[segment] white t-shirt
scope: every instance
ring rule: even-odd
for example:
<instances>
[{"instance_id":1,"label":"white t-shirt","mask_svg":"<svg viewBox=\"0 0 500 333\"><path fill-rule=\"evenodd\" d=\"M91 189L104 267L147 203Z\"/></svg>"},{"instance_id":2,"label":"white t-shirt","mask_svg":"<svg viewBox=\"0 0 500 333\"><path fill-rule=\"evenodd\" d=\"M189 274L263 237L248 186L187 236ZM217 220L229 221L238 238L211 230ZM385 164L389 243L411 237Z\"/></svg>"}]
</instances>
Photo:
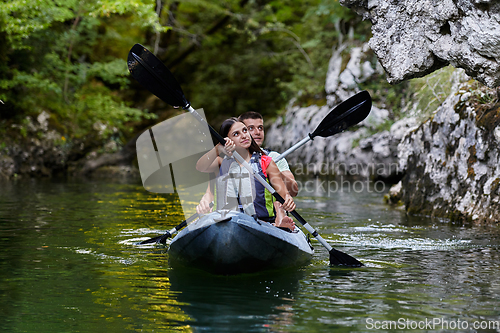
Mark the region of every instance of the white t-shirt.
<instances>
[{"instance_id":1,"label":"white t-shirt","mask_svg":"<svg viewBox=\"0 0 500 333\"><path fill-rule=\"evenodd\" d=\"M285 158L283 158L276 163L278 168L280 172L286 171L290 171L290 169L288 163ZM281 155L281 154L275 151L270 151L268 155L270 157L274 159Z\"/></svg>"}]
</instances>

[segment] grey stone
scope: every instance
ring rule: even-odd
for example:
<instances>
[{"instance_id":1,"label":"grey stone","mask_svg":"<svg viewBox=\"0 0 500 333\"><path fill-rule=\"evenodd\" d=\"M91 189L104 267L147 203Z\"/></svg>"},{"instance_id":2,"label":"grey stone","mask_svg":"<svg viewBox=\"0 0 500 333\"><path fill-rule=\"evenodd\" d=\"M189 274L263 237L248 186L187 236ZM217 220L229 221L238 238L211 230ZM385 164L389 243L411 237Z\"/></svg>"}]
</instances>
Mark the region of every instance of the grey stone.
<instances>
[{"instance_id":1,"label":"grey stone","mask_svg":"<svg viewBox=\"0 0 500 333\"><path fill-rule=\"evenodd\" d=\"M407 210L412 213L451 218L455 220L471 220L479 223L484 222L488 223L500 221L500 152L498 139L495 134L500 126L500 114L498 106L495 101L486 103L480 98L481 92L475 91L471 94L465 93L469 88L468 78L457 70L452 90L445 102L440 106L433 117L408 133L401 141L398 147L400 166L405 172L402 182L403 192L403 200ZM483 87L486 93L488 88Z\"/></svg>"},{"instance_id":2,"label":"grey stone","mask_svg":"<svg viewBox=\"0 0 500 333\"><path fill-rule=\"evenodd\" d=\"M362 126L357 131L347 131L328 138L317 138L287 157L288 162L303 174L333 174L339 176L345 175L362 178L390 178L399 175L397 155L397 147L406 130L410 129L415 124L415 120L408 119L393 125L394 130L381 132L374 135L369 135L379 126L388 121L389 111L374 105L369 116L358 125ZM325 84L328 104L323 106L312 105L302 108L294 105L292 100L284 116L277 119L266 132L266 141L273 150L282 152L314 131L318 124L323 120L333 107L350 97L359 91L358 83L371 79L374 75L382 73L380 68L375 68L367 61L362 61L369 50L367 44L351 49L347 66L344 70L340 71L342 61L341 52L347 48L347 44L341 44L338 49L333 51Z\"/></svg>"},{"instance_id":3,"label":"grey stone","mask_svg":"<svg viewBox=\"0 0 500 333\"><path fill-rule=\"evenodd\" d=\"M372 22L372 36L369 43L386 72L388 81L392 83L423 76L449 64L457 68L464 68L467 74L490 87L500 86L500 8L500 1L448 0L441 1L421 0L406 0L400 1L378 0L340 0L342 5L352 8L365 18Z\"/></svg>"}]
</instances>

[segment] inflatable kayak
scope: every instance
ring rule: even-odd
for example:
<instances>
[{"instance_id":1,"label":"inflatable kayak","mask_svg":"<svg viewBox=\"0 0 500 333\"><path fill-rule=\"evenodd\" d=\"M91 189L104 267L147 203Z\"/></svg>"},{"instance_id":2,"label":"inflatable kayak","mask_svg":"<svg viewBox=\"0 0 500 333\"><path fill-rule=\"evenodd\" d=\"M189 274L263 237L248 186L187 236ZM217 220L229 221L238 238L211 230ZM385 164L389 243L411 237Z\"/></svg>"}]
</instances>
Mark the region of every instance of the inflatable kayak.
<instances>
[{"instance_id":1,"label":"inflatable kayak","mask_svg":"<svg viewBox=\"0 0 500 333\"><path fill-rule=\"evenodd\" d=\"M172 240L169 250L169 260L173 266L180 265L199 268L215 274L228 274L250 273L265 270L304 265L310 261L314 252L306 236L297 226L293 232L275 227L269 223L257 220L250 216L237 212L230 212L223 216L218 212L214 212L205 215L185 228Z\"/></svg>"}]
</instances>

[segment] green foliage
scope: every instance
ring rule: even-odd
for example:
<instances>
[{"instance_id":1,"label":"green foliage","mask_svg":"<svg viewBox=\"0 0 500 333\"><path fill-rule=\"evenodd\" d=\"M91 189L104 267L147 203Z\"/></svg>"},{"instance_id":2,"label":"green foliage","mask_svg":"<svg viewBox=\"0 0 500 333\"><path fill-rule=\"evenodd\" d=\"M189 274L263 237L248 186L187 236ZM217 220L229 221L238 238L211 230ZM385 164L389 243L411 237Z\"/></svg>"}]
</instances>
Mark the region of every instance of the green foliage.
<instances>
[{"instance_id":1,"label":"green foliage","mask_svg":"<svg viewBox=\"0 0 500 333\"><path fill-rule=\"evenodd\" d=\"M300 103L324 102L324 83L331 50L350 29L354 28L354 38L361 39L369 32L369 24L334 0L163 0L159 2L155 0L5 0L0 8L0 42L4 47L0 59L0 97L6 104L0 115L0 126L6 127L14 123L20 124L27 116L36 117L42 110L51 114L51 125L55 126L69 139L105 139L114 133L124 134L132 122L140 127L140 119L151 118L154 114L141 111L147 108L160 114L165 105L150 98L150 94L131 80L126 65L126 57L131 47L139 42L151 49L173 70L188 98L195 107L203 107L212 122L250 110L256 110L272 117L293 97L301 93Z\"/></svg>"},{"instance_id":2,"label":"green foliage","mask_svg":"<svg viewBox=\"0 0 500 333\"><path fill-rule=\"evenodd\" d=\"M26 40L30 38L32 34L50 28L53 23L60 22L64 22L75 17L71 9L77 6L78 1L74 0L66 1L34 0L28 1L14 0L5 1L0 8L0 15L2 19L2 30L7 36L7 40L13 49L30 49L26 44Z\"/></svg>"},{"instance_id":3,"label":"green foliage","mask_svg":"<svg viewBox=\"0 0 500 333\"><path fill-rule=\"evenodd\" d=\"M128 77L128 70L126 62L121 59L115 59L106 63L96 62L90 65L87 70L87 75L100 78L104 83L112 85L118 84L120 88L124 89L128 87L129 80Z\"/></svg>"},{"instance_id":4,"label":"green foliage","mask_svg":"<svg viewBox=\"0 0 500 333\"><path fill-rule=\"evenodd\" d=\"M2 116L21 120L26 115L37 115L43 110L50 113L54 122L60 125L60 130L70 137L83 138L91 134L96 134L104 140L111 132L126 129L125 122L136 121L143 117L151 117L138 109L129 107L127 89L130 81L125 59L131 40L139 39L149 30L165 32L166 28L160 27L158 17L154 11L155 1L151 0L115 1L105 0L78 1L74 0L35 0L31 1L7 0L0 8L0 37L6 44L0 68L0 97L10 108L11 112ZM107 47L114 44L114 52L102 52L103 41ZM112 20L119 17L119 21Z\"/></svg>"},{"instance_id":5,"label":"green foliage","mask_svg":"<svg viewBox=\"0 0 500 333\"><path fill-rule=\"evenodd\" d=\"M300 91L305 103L323 101L324 84L332 47L338 42L339 34L345 34L352 25L357 36L365 35L369 28L368 24L360 24L361 19L348 9L343 7L336 1L318 0L300 1L296 0L274 1L218 1L188 0L178 3L174 1L167 2L168 11L164 10L162 18L166 23L168 18L175 17L171 33L164 37L165 52L158 54L175 72L192 104L197 107L204 107L207 116L215 123L229 116L237 115L248 110L255 110L271 116L284 107L288 101ZM186 54L190 47L193 51Z\"/></svg>"},{"instance_id":6,"label":"green foliage","mask_svg":"<svg viewBox=\"0 0 500 333\"><path fill-rule=\"evenodd\" d=\"M472 102L476 104L480 108L483 106L492 106L500 101L499 91L487 87L475 80L469 80L467 91L471 93L471 98Z\"/></svg>"},{"instance_id":7,"label":"green foliage","mask_svg":"<svg viewBox=\"0 0 500 333\"><path fill-rule=\"evenodd\" d=\"M111 134L118 131L119 128L124 128L125 123L132 121L139 121L144 114L138 109L128 107L124 102L116 98L111 94L110 90L103 86L99 85L85 86L80 92L75 94L76 99L73 104L74 106L71 111L70 117L75 120L79 127L74 128L73 132L78 138L87 134L85 130L91 128L99 132L100 135L107 137Z\"/></svg>"},{"instance_id":8,"label":"green foliage","mask_svg":"<svg viewBox=\"0 0 500 333\"><path fill-rule=\"evenodd\" d=\"M434 113L438 106L442 104L450 92L452 84L452 76L455 69L451 66L447 66L424 77L410 80L408 90L412 94L407 97L414 101L415 112L422 119L428 118L433 113Z\"/></svg>"}]
</instances>

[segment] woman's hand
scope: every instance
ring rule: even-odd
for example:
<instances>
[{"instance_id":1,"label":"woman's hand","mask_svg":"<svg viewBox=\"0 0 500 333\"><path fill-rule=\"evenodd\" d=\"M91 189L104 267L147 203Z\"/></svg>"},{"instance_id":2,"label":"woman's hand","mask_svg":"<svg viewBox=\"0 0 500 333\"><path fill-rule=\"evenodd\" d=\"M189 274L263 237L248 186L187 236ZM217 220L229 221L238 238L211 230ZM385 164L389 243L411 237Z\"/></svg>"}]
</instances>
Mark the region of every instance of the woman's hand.
<instances>
[{"instance_id":1,"label":"woman's hand","mask_svg":"<svg viewBox=\"0 0 500 333\"><path fill-rule=\"evenodd\" d=\"M205 198L203 198L200 202L198 206L196 208L197 213L200 215L212 212L212 208L210 206L211 201L205 200Z\"/></svg>"},{"instance_id":2,"label":"woman's hand","mask_svg":"<svg viewBox=\"0 0 500 333\"><path fill-rule=\"evenodd\" d=\"M291 196L287 193L284 199L285 200L282 206L284 210L290 212L296 209L296 205L293 200Z\"/></svg>"},{"instance_id":3,"label":"woman's hand","mask_svg":"<svg viewBox=\"0 0 500 333\"><path fill-rule=\"evenodd\" d=\"M236 148L235 142L230 139L226 137L225 140L226 142L224 146L224 150L225 154L231 157L232 155L232 154Z\"/></svg>"}]
</instances>

